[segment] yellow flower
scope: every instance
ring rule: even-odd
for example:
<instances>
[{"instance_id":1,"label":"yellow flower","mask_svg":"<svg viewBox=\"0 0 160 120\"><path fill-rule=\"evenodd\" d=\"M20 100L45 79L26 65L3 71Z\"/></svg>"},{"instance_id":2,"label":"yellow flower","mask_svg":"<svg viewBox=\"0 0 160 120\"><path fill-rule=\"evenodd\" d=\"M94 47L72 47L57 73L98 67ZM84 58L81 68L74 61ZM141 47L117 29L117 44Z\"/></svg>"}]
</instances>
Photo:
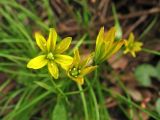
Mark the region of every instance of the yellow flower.
<instances>
[{"instance_id":1,"label":"yellow flower","mask_svg":"<svg viewBox=\"0 0 160 120\"><path fill-rule=\"evenodd\" d=\"M133 41L135 40L134 34L132 33L130 33L128 40L125 40L125 49L124 54L127 54L128 52L131 53L132 56L135 57L136 57L136 54L134 53L141 51L143 43L141 42L137 42Z\"/></svg>"},{"instance_id":2,"label":"yellow flower","mask_svg":"<svg viewBox=\"0 0 160 120\"><path fill-rule=\"evenodd\" d=\"M78 84L82 85L84 82L84 76L89 73L96 69L97 66L89 66L89 62L90 63L93 56L91 53L89 56L88 56L83 60L81 60L79 53L79 51L77 50L74 51L74 56L73 61L68 70L67 71L68 76L73 80L77 82Z\"/></svg>"},{"instance_id":3,"label":"yellow flower","mask_svg":"<svg viewBox=\"0 0 160 120\"><path fill-rule=\"evenodd\" d=\"M72 38L71 37L67 37L63 39L60 43L56 45L57 35L57 34L54 28L50 28L49 36L47 42L46 40L39 32L35 33L35 36L36 42L38 46L42 51L43 54L36 57L30 60L27 65L28 68L37 69L44 67L46 65L48 65L48 69L51 75L57 80L59 75L58 64L64 69L68 69L66 68L72 63L73 59L73 58L67 55L63 55L62 53L66 51L69 47Z\"/></svg>"},{"instance_id":4,"label":"yellow flower","mask_svg":"<svg viewBox=\"0 0 160 120\"><path fill-rule=\"evenodd\" d=\"M113 27L106 33L104 32L104 28L103 26L100 30L96 40L96 44L95 57L95 62L98 64L102 62L110 57L117 52L118 52L118 51L122 46L124 44L124 40L115 41L116 34L116 30L115 27Z\"/></svg>"}]
</instances>

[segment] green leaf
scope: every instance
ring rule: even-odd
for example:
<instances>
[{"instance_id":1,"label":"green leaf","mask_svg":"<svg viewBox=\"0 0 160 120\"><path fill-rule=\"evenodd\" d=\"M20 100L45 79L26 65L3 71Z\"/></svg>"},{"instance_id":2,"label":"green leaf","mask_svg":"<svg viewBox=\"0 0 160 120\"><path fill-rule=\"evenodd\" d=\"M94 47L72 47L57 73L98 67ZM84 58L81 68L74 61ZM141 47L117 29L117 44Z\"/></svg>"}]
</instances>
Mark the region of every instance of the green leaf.
<instances>
[{"instance_id":1,"label":"green leaf","mask_svg":"<svg viewBox=\"0 0 160 120\"><path fill-rule=\"evenodd\" d=\"M156 110L160 116L160 97L156 102Z\"/></svg>"},{"instance_id":2,"label":"green leaf","mask_svg":"<svg viewBox=\"0 0 160 120\"><path fill-rule=\"evenodd\" d=\"M160 81L160 61L159 61L156 67L157 73L158 76L157 76Z\"/></svg>"},{"instance_id":3,"label":"green leaf","mask_svg":"<svg viewBox=\"0 0 160 120\"><path fill-rule=\"evenodd\" d=\"M56 93L56 90L54 88L43 82L35 81L36 84L45 89L49 91L52 91Z\"/></svg>"},{"instance_id":4,"label":"green leaf","mask_svg":"<svg viewBox=\"0 0 160 120\"><path fill-rule=\"evenodd\" d=\"M67 116L66 109L64 105L65 104L61 102L63 101L58 101L53 111L52 116L52 120L67 120Z\"/></svg>"},{"instance_id":5,"label":"green leaf","mask_svg":"<svg viewBox=\"0 0 160 120\"><path fill-rule=\"evenodd\" d=\"M116 31L116 36L115 40L118 40L116 41L121 40L122 36L122 30L118 17L115 5L113 3L112 6L112 11L115 23Z\"/></svg>"},{"instance_id":6,"label":"green leaf","mask_svg":"<svg viewBox=\"0 0 160 120\"><path fill-rule=\"evenodd\" d=\"M156 69L152 66L148 64L143 64L139 66L138 66L135 71L135 76L140 84L144 86L150 86L151 84L151 77L157 77L158 75Z\"/></svg>"}]
</instances>

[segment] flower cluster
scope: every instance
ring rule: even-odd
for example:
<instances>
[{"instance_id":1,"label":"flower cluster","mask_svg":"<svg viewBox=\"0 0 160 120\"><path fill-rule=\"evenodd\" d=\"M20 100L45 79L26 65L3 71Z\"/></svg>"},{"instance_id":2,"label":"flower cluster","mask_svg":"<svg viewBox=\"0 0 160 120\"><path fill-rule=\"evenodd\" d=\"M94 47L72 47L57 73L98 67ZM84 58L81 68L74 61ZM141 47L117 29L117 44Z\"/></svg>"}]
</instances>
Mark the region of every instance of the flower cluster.
<instances>
[{"instance_id":1,"label":"flower cluster","mask_svg":"<svg viewBox=\"0 0 160 120\"><path fill-rule=\"evenodd\" d=\"M98 64L102 63L104 61L109 58L114 54L118 52L122 47L123 45L125 46L125 50L124 52L125 54L129 52L131 53L134 58L135 56L135 52L137 52L141 50L142 43L140 42L134 42L134 35L131 33L128 40L120 40L116 41L116 29L117 28L113 27L107 32L104 31L104 27L102 27L99 32L97 37L96 42L95 54L90 54L85 58L83 59L80 57L78 49L74 51L74 57L62 54L69 48L72 39L71 37L67 37L63 39L60 43L56 43L57 39L57 33L55 29L50 27L49 36L47 40L40 33L36 32L35 35L36 42L38 46L41 50L42 54L30 60L27 65L28 68L37 69L39 69L47 65L50 73L55 79L58 79L59 75L59 66L67 72L68 77L75 81L79 84L82 85L84 82L84 76L96 69ZM94 61L96 65L92 66L91 63Z\"/></svg>"}]
</instances>

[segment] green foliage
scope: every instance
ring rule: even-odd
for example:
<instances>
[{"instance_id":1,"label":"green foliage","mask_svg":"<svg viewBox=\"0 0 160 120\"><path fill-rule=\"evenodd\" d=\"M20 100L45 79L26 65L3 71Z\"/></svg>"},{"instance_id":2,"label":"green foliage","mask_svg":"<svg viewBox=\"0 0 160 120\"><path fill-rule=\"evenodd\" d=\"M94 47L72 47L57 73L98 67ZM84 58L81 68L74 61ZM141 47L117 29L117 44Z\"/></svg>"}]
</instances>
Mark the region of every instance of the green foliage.
<instances>
[{"instance_id":1,"label":"green foliage","mask_svg":"<svg viewBox=\"0 0 160 120\"><path fill-rule=\"evenodd\" d=\"M56 93L56 92L55 88L46 83L39 81L35 81L36 84L45 89L48 91L52 91L52 92Z\"/></svg>"},{"instance_id":2,"label":"green foliage","mask_svg":"<svg viewBox=\"0 0 160 120\"><path fill-rule=\"evenodd\" d=\"M117 41L122 39L122 29L119 21L118 18L115 5L113 3L112 6L112 10L115 22L115 26L117 31L116 34L116 38L115 38Z\"/></svg>"},{"instance_id":3,"label":"green foliage","mask_svg":"<svg viewBox=\"0 0 160 120\"><path fill-rule=\"evenodd\" d=\"M157 98L156 105L156 110L160 116L160 97L158 100Z\"/></svg>"},{"instance_id":4,"label":"green foliage","mask_svg":"<svg viewBox=\"0 0 160 120\"><path fill-rule=\"evenodd\" d=\"M156 67L157 75L157 76L159 79L160 81L160 61L159 61Z\"/></svg>"},{"instance_id":5,"label":"green foliage","mask_svg":"<svg viewBox=\"0 0 160 120\"><path fill-rule=\"evenodd\" d=\"M160 66L158 63L157 68L156 68L151 65L147 64L143 64L139 66L135 69L135 75L139 83L144 86L150 86L151 84L151 77L154 77L159 78L159 73L158 75L159 70L159 66Z\"/></svg>"},{"instance_id":6,"label":"green foliage","mask_svg":"<svg viewBox=\"0 0 160 120\"><path fill-rule=\"evenodd\" d=\"M53 111L52 116L52 120L67 120L67 114L65 106L62 100L59 100L56 105Z\"/></svg>"}]
</instances>

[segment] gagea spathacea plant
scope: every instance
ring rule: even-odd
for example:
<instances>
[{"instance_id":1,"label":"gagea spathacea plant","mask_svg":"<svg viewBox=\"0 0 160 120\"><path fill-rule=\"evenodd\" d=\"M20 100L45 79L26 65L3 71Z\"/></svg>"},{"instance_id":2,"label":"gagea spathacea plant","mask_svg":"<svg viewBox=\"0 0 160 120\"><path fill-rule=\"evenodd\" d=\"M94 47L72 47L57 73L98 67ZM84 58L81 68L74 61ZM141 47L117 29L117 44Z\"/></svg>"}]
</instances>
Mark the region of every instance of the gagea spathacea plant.
<instances>
[{"instance_id":1,"label":"gagea spathacea plant","mask_svg":"<svg viewBox=\"0 0 160 120\"><path fill-rule=\"evenodd\" d=\"M69 55L64 55L64 53L69 47L71 43L72 38L71 37L67 37L63 39L60 43L56 43L57 39L57 33L55 29L54 28L50 28L49 32L49 36L47 40L43 37L40 33L36 32L35 35L36 42L38 46L41 50L42 54L30 60L27 65L28 68L37 69L39 69L47 65L48 67L49 73L56 79L58 79L59 75L59 66L61 66L66 72L69 78L70 78L80 85L84 85L84 76L88 74L97 68L98 65L112 56L116 53L121 49L124 44L125 48L124 54L130 52L134 58L135 56L135 52L137 52L141 50L142 43L140 42L135 42L134 39L134 35L131 33L128 40L125 40L121 38L120 40L116 40L116 33L117 31L115 27L113 27L107 32L104 31L104 27L101 27L96 39L96 45L94 53L89 55L83 59L80 57L78 49L77 48L74 52L74 57L68 56ZM90 62L90 61L95 61L91 63ZM94 64L94 65L91 64L95 63Z\"/></svg>"}]
</instances>

